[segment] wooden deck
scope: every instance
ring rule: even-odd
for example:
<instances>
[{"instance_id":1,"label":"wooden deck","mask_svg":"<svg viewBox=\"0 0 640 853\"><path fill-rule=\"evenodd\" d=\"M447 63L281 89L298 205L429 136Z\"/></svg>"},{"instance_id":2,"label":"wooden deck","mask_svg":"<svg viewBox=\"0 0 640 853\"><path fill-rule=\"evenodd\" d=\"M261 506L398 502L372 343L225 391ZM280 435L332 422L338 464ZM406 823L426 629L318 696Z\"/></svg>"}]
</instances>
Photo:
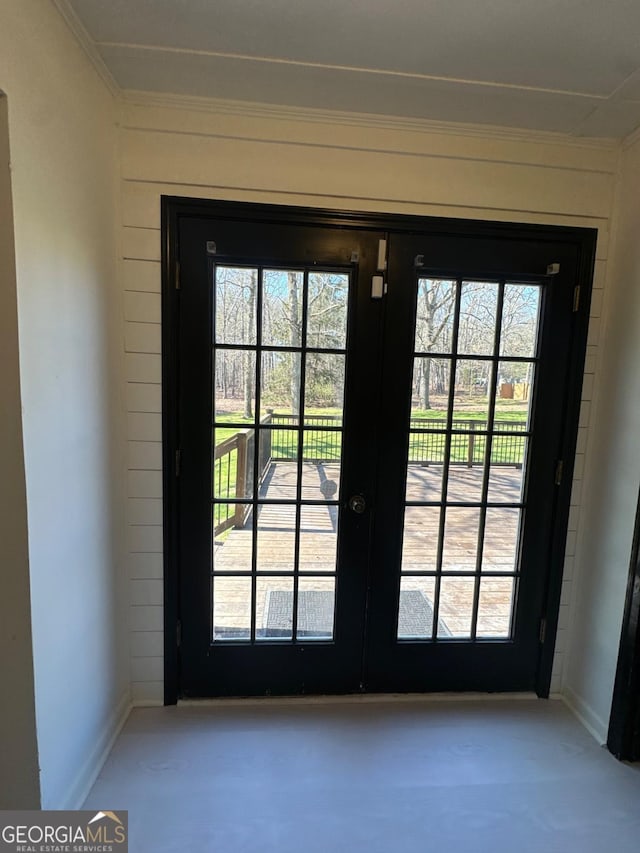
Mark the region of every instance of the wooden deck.
<instances>
[{"instance_id":1,"label":"wooden deck","mask_svg":"<svg viewBox=\"0 0 640 853\"><path fill-rule=\"evenodd\" d=\"M295 534L295 506L263 505L258 516L257 555L258 572L292 572L294 560ZM338 508L332 505L302 506L300 521L300 572L330 572L335 570ZM408 507L406 511L403 550L403 570L432 571L435 564L439 525L439 507ZM471 507L449 507L446 516L443 561L443 571L475 571L480 509ZM514 567L519 515L518 509L487 509L482 568L495 572L510 572ZM478 636L507 636L513 583L511 578L492 578L482 580L478 624ZM474 583L472 578L443 577L440 593L440 619L452 636L469 636ZM215 580L215 625L247 630L250 624L250 579L223 578ZM214 547L214 568L219 571L251 570L252 520L250 516L244 528L229 530L216 539ZM303 465L302 497L306 499L321 501L339 493L339 465L330 463ZM422 467L410 465L407 487L407 500L439 500L443 473L439 466ZM259 496L268 499L295 499L296 463L278 462L272 464ZM468 468L460 466L451 469L449 479L449 501L475 501L480 499L483 472L481 467ZM506 467L492 469L488 499L493 501L518 502L523 471ZM293 590L292 577L259 577L257 582L256 615L258 631L267 627L270 592ZM434 601L434 578L402 578L402 590L420 590L430 604ZM330 576L301 578L299 589L333 591L335 579Z\"/></svg>"}]
</instances>

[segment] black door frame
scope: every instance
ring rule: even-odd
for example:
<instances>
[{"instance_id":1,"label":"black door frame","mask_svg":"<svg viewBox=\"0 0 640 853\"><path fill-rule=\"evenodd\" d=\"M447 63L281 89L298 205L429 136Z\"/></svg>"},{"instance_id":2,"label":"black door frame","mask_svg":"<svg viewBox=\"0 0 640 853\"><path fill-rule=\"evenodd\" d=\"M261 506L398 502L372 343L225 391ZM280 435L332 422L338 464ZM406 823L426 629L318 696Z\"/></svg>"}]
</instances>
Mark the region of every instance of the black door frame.
<instances>
[{"instance_id":1,"label":"black door frame","mask_svg":"<svg viewBox=\"0 0 640 853\"><path fill-rule=\"evenodd\" d=\"M565 402L560 457L563 461L562 478L557 490L553 510L553 531L546 574L544 616L546 629L541 637L536 689L539 696L546 697L549 692L560 600L564 556L578 427L584 361L586 348L597 230L584 228L368 213L161 196L162 237L162 387L164 598L164 704L175 704L179 698L180 670L180 619L177 510L178 502L176 473L178 396L176 360L178 348L178 328L180 281L178 234L180 220L184 218L206 218L240 222L259 220L272 223L385 231L389 233L491 237L501 239L571 243L577 251L577 309L574 313L570 361L567 369L568 391Z\"/></svg>"},{"instance_id":2,"label":"black door frame","mask_svg":"<svg viewBox=\"0 0 640 853\"><path fill-rule=\"evenodd\" d=\"M619 759L637 762L640 758L640 498L636 514L635 526L618 660L607 742L608 749Z\"/></svg>"}]
</instances>

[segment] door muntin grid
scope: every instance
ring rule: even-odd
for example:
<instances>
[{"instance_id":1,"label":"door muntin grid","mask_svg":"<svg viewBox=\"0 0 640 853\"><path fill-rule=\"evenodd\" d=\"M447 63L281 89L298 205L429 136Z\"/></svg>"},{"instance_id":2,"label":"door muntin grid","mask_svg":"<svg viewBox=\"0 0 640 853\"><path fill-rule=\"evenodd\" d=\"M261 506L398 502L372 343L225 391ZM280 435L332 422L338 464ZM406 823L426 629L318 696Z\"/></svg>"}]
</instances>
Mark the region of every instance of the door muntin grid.
<instances>
[{"instance_id":1,"label":"door muntin grid","mask_svg":"<svg viewBox=\"0 0 640 853\"><path fill-rule=\"evenodd\" d=\"M411 406L408 428L407 473L402 553L396 632L398 641L477 641L510 642L514 635L523 520L526 509L526 474L539 348L542 284L498 279L475 281L465 278L440 279L418 276Z\"/></svg>"},{"instance_id":2,"label":"door muntin grid","mask_svg":"<svg viewBox=\"0 0 640 853\"><path fill-rule=\"evenodd\" d=\"M212 508L211 636L213 643L334 642L338 533L350 272L329 268L273 268L255 265L212 264L211 280L214 291L213 341Z\"/></svg>"}]
</instances>

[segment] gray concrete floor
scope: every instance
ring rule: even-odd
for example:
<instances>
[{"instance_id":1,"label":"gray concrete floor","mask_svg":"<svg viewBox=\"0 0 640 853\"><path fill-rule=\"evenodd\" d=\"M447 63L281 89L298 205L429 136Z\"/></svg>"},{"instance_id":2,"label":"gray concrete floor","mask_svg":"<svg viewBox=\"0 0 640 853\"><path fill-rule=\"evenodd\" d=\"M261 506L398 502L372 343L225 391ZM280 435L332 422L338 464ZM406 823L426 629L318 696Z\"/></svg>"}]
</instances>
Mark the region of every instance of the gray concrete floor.
<instances>
[{"instance_id":1,"label":"gray concrete floor","mask_svg":"<svg viewBox=\"0 0 640 853\"><path fill-rule=\"evenodd\" d=\"M601 747L560 702L530 699L402 700L367 701L227 703L133 710L84 808L129 810L131 853L191 851L218 853L348 853L530 853L637 853L640 848L640 768L622 765Z\"/></svg>"}]
</instances>

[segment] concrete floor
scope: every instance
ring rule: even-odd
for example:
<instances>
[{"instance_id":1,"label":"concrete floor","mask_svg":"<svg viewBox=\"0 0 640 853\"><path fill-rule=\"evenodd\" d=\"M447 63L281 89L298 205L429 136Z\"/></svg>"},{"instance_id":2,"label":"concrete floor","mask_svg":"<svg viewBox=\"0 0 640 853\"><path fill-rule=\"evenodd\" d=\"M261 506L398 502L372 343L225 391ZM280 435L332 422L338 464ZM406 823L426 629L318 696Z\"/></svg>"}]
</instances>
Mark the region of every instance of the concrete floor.
<instances>
[{"instance_id":1,"label":"concrete floor","mask_svg":"<svg viewBox=\"0 0 640 853\"><path fill-rule=\"evenodd\" d=\"M134 710L84 806L93 809L128 809L131 853L170 853L189 850L234 853L494 853L636 853L640 848L640 768L620 764L587 733L561 702L530 699L367 699L236 702Z\"/></svg>"}]
</instances>

